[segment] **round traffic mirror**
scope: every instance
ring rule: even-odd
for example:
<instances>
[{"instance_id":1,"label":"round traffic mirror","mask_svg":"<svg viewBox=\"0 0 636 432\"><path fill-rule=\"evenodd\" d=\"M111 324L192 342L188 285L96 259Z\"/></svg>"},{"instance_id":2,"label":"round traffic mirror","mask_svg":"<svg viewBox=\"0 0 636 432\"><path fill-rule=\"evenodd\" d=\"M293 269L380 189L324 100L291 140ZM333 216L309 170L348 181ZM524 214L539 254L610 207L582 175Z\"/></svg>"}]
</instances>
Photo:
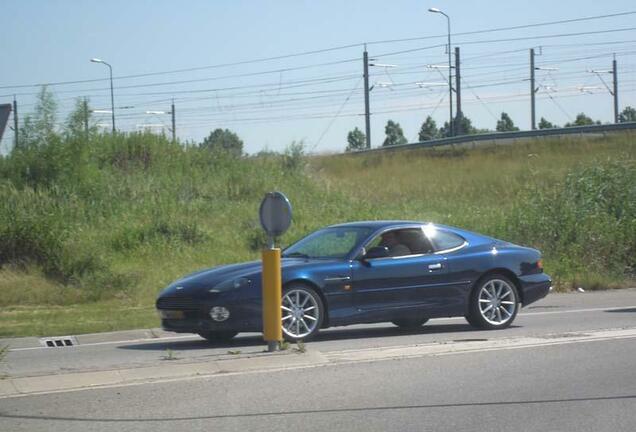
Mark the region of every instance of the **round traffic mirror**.
<instances>
[{"instance_id":1,"label":"round traffic mirror","mask_svg":"<svg viewBox=\"0 0 636 432\"><path fill-rule=\"evenodd\" d=\"M265 196L261 203L259 212L260 222L262 227L269 237L277 237L285 233L291 224L292 214L292 210L290 202L284 194L280 192L268 192Z\"/></svg>"}]
</instances>

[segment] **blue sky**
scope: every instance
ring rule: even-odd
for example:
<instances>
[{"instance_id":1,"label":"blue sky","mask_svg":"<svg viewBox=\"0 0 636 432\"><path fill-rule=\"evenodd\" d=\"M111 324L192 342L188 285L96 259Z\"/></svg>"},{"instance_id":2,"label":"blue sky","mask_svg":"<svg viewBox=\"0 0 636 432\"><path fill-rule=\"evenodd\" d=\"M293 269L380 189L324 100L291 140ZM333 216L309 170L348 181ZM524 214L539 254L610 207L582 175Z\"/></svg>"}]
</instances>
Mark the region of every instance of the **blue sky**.
<instances>
[{"instance_id":1,"label":"blue sky","mask_svg":"<svg viewBox=\"0 0 636 432\"><path fill-rule=\"evenodd\" d=\"M447 70L426 67L445 63L446 22L442 15L426 12L429 7L439 7L452 18L452 33L456 33L632 11L636 11L634 2L550 1L335 1L119 1L3 0L0 21L5 37L0 40L0 103L10 102L16 93L22 116L32 110L36 88L11 86L107 78L107 67L89 62L90 57L100 57L114 66L118 128L131 131L149 125L168 125L170 116L145 112L169 110L171 99L175 98L178 136L183 140L199 141L216 127L231 128L244 139L246 151L253 153L265 148L281 150L294 140L302 140L315 152L341 151L346 145L347 132L357 126L364 130L362 80L362 42L431 37L427 39L369 44L369 56L398 67L371 69L372 145L380 145L388 118L400 122L409 141L415 140L421 122L429 114L440 124L448 118L447 88L435 85L417 86L418 82L441 83ZM494 129L497 117L505 110L521 128L529 128L528 71L528 48L537 48L537 65L558 70L538 71L537 115L561 125L582 111L601 121L613 120L612 101L600 78L586 70L610 68L613 51L619 63L619 104L636 106L636 30L544 38L539 36L636 28L636 14L589 21L453 37L453 45L462 49L464 112L477 127ZM59 102L59 120L62 124L76 97L89 97L93 108L109 109L110 103L107 81L49 86ZM344 46L353 46L314 54L221 67L211 66ZM205 69L132 78L119 77L200 67ZM96 114L94 122L109 128L109 114ZM8 129L2 142L4 153L11 147L12 135ZM535 37L535 39L494 42L486 41ZM603 75L608 85L612 76Z\"/></svg>"}]
</instances>

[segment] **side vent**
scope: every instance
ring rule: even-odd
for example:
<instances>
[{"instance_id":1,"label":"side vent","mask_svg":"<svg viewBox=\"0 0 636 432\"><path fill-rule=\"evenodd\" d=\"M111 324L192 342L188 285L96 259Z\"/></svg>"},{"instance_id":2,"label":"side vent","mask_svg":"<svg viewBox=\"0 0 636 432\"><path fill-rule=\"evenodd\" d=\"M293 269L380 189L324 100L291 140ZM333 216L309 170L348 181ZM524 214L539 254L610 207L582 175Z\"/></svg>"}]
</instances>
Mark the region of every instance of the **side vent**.
<instances>
[{"instance_id":1,"label":"side vent","mask_svg":"<svg viewBox=\"0 0 636 432\"><path fill-rule=\"evenodd\" d=\"M40 338L40 344L45 347L49 347L53 348L60 347L66 347L78 345L77 340L74 336L64 336L61 337Z\"/></svg>"}]
</instances>

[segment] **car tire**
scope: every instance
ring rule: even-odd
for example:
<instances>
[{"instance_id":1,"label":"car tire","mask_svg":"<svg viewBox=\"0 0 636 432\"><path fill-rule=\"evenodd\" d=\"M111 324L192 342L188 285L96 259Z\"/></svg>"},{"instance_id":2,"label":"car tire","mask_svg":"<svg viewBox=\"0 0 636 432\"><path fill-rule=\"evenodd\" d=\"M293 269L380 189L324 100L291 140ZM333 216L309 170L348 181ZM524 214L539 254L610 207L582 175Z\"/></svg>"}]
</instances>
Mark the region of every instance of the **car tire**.
<instances>
[{"instance_id":1,"label":"car tire","mask_svg":"<svg viewBox=\"0 0 636 432\"><path fill-rule=\"evenodd\" d=\"M293 284L284 288L282 299L282 329L284 339L289 341L296 342L301 340L305 341L314 337L319 331L322 325L325 312L324 304L320 296L314 289L302 284Z\"/></svg>"},{"instance_id":2,"label":"car tire","mask_svg":"<svg viewBox=\"0 0 636 432\"><path fill-rule=\"evenodd\" d=\"M399 319L396 319L391 322L398 327L403 330L413 330L418 328L428 322L428 318L403 318Z\"/></svg>"},{"instance_id":3,"label":"car tire","mask_svg":"<svg viewBox=\"0 0 636 432\"><path fill-rule=\"evenodd\" d=\"M203 338L210 342L226 342L230 340L239 333L235 331L228 330L224 331L219 331L199 332L198 334Z\"/></svg>"},{"instance_id":4,"label":"car tire","mask_svg":"<svg viewBox=\"0 0 636 432\"><path fill-rule=\"evenodd\" d=\"M478 282L471 293L468 315L466 317L467 322L477 328L491 330L502 329L511 325L515 318L519 309L519 295L515 284L508 278L499 274L493 274L484 278Z\"/></svg>"}]
</instances>

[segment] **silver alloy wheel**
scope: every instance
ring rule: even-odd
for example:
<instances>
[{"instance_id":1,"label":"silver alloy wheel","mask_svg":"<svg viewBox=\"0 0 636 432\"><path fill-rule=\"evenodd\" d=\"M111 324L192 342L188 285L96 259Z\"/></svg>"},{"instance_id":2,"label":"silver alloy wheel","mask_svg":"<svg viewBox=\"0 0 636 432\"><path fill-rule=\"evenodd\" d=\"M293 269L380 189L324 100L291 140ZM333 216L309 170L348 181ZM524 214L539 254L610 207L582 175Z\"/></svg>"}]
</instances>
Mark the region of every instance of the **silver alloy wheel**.
<instances>
[{"instance_id":1,"label":"silver alloy wheel","mask_svg":"<svg viewBox=\"0 0 636 432\"><path fill-rule=\"evenodd\" d=\"M319 321L320 313L320 307L315 297L308 291L301 289L292 289L284 293L282 301L282 330L286 335L295 339L300 339L309 335L315 331Z\"/></svg>"},{"instance_id":2,"label":"silver alloy wheel","mask_svg":"<svg viewBox=\"0 0 636 432\"><path fill-rule=\"evenodd\" d=\"M485 284L481 289L478 298L480 315L490 324L496 326L500 326L506 323L515 315L515 311L517 306L516 299L513 289L508 282L500 279L492 279Z\"/></svg>"}]
</instances>

